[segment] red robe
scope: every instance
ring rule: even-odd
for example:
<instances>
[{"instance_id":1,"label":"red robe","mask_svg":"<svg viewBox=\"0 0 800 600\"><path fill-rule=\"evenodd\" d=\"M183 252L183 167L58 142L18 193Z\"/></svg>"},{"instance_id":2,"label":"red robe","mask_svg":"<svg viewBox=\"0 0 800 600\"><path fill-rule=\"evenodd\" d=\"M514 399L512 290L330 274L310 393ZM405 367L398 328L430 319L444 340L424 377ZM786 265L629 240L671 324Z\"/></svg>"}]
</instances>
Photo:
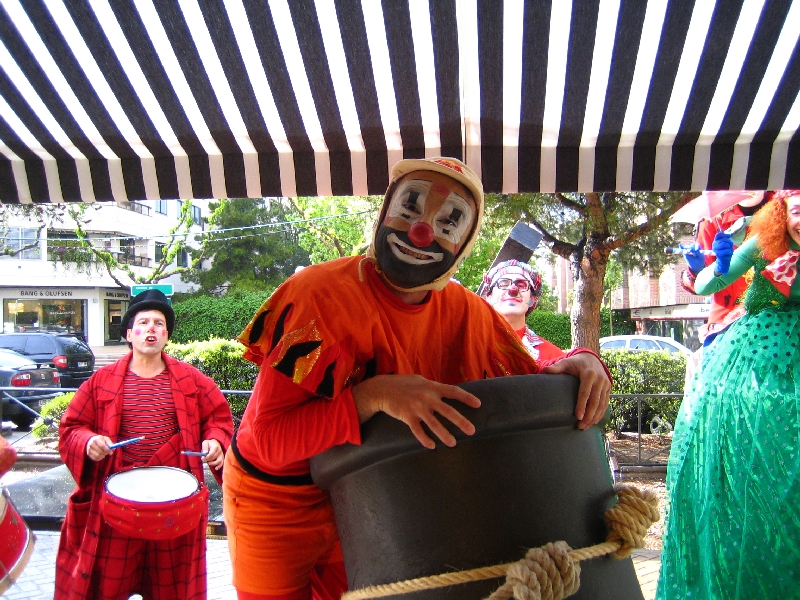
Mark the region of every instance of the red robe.
<instances>
[{"instance_id":1,"label":"red robe","mask_svg":"<svg viewBox=\"0 0 800 600\"><path fill-rule=\"evenodd\" d=\"M101 492L106 478L115 471L121 453L117 452L98 462L89 459L85 449L90 438L101 434L116 441L121 419L123 381L132 355L130 353L115 363L102 368L80 387L71 401L61 421L59 437L60 455L78 484L68 501L66 518L63 524L56 563L55 598L75 600L92 597L90 583L95 561L102 518L100 511ZM190 472L200 481L204 480L203 466L199 458L182 455L181 450L200 447L203 439L215 439L227 450L233 431L233 421L228 403L214 382L195 368L161 353L171 379L171 390L180 431L154 455L148 464L174 466ZM192 565L176 565L177 569L185 567L202 576L196 581L197 597L205 597L205 537L207 511L196 531L178 538L191 545ZM215 477L221 484L221 471L213 471Z\"/></svg>"}]
</instances>

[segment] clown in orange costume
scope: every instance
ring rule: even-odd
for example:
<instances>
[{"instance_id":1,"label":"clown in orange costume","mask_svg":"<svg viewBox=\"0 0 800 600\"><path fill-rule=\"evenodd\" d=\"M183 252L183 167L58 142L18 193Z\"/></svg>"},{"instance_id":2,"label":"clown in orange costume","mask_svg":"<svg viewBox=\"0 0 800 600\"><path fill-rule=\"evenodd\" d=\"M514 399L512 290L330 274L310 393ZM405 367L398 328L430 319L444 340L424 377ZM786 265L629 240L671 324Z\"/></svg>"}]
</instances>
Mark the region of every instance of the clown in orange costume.
<instances>
[{"instance_id":1,"label":"clown in orange costume","mask_svg":"<svg viewBox=\"0 0 800 600\"><path fill-rule=\"evenodd\" d=\"M485 301L450 278L472 249L483 217L483 190L480 180L466 165L453 158L405 159L395 165L368 254L311 266L292 276L264 303L239 338L247 346L246 357L262 366L243 419L226 459L223 501L235 585L240 600L277 600L338 599L346 587L343 560L329 495L311 482L308 459L340 443L360 444L360 425L380 411L404 422L423 446L432 449L436 444L423 425L443 444L453 447L456 442L440 419L449 421L470 436L475 426L442 398L453 399L475 408L481 401L455 385L466 381L514 374L569 373L581 378L575 413L582 430L598 422L606 411L611 383L603 363L589 350L574 350L553 364L532 359L513 330Z\"/></svg>"}]
</instances>

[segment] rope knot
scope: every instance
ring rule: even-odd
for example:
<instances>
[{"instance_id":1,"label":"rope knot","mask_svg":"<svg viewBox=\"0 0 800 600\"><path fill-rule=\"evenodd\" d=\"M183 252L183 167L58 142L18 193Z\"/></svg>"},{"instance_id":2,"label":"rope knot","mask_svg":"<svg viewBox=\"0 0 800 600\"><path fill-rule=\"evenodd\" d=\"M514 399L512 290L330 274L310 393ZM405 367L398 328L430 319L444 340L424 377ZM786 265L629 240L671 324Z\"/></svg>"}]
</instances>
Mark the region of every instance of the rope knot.
<instances>
[{"instance_id":1,"label":"rope knot","mask_svg":"<svg viewBox=\"0 0 800 600\"><path fill-rule=\"evenodd\" d=\"M635 548L642 548L644 544L644 539L651 525L660 519L657 496L653 490L647 489L642 490L632 486L617 484L614 489L618 496L618 502L604 514L605 523L610 531L606 541L621 543L621 547L610 555L616 558L627 558Z\"/></svg>"},{"instance_id":2,"label":"rope knot","mask_svg":"<svg viewBox=\"0 0 800 600\"><path fill-rule=\"evenodd\" d=\"M563 540L536 548L530 549L524 558L508 567L505 583L486 600L499 600L513 597L516 600L561 600L575 593L580 585L580 566L570 555L571 548Z\"/></svg>"}]
</instances>

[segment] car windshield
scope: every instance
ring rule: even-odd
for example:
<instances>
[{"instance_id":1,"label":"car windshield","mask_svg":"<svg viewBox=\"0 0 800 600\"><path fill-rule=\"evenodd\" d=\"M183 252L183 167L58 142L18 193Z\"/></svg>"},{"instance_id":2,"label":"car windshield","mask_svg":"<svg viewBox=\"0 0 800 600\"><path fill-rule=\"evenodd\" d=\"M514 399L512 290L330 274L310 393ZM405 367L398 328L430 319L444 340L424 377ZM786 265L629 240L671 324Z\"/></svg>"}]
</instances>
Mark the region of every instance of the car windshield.
<instances>
[{"instance_id":1,"label":"car windshield","mask_svg":"<svg viewBox=\"0 0 800 600\"><path fill-rule=\"evenodd\" d=\"M680 353L681 351L679 348L667 342L660 342L661 345L663 349L671 353Z\"/></svg>"},{"instance_id":2,"label":"car windshield","mask_svg":"<svg viewBox=\"0 0 800 600\"><path fill-rule=\"evenodd\" d=\"M602 349L606 350L613 349L624 349L626 344L625 340L611 340L605 342L601 345Z\"/></svg>"},{"instance_id":3,"label":"car windshield","mask_svg":"<svg viewBox=\"0 0 800 600\"><path fill-rule=\"evenodd\" d=\"M26 338L23 336L10 334L0 335L0 347L6 348L18 352L24 352Z\"/></svg>"},{"instance_id":4,"label":"car windshield","mask_svg":"<svg viewBox=\"0 0 800 600\"><path fill-rule=\"evenodd\" d=\"M65 336L61 336L59 337L64 347L65 354L82 354L92 352L88 345L76 338Z\"/></svg>"},{"instance_id":5,"label":"car windshield","mask_svg":"<svg viewBox=\"0 0 800 600\"><path fill-rule=\"evenodd\" d=\"M19 355L7 352L0 352L0 366L7 367L20 367L30 365L35 363L29 359Z\"/></svg>"}]
</instances>

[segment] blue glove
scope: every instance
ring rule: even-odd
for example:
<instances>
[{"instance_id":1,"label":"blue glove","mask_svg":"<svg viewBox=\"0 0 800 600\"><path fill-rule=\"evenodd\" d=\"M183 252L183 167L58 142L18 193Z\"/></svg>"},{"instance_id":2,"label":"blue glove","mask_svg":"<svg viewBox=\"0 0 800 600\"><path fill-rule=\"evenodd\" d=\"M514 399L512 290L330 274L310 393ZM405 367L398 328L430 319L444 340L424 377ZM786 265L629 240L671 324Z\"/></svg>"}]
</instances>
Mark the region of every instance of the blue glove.
<instances>
[{"instance_id":1,"label":"blue glove","mask_svg":"<svg viewBox=\"0 0 800 600\"><path fill-rule=\"evenodd\" d=\"M691 272L696 275L706 267L706 257L702 254L700 245L695 243L688 247L680 246L688 250L684 255L685 260Z\"/></svg>"},{"instance_id":2,"label":"blue glove","mask_svg":"<svg viewBox=\"0 0 800 600\"><path fill-rule=\"evenodd\" d=\"M712 249L716 255L715 272L721 275L728 273L732 256L734 249L734 245L731 239L731 235L724 232L718 232L715 236L712 246Z\"/></svg>"}]
</instances>

